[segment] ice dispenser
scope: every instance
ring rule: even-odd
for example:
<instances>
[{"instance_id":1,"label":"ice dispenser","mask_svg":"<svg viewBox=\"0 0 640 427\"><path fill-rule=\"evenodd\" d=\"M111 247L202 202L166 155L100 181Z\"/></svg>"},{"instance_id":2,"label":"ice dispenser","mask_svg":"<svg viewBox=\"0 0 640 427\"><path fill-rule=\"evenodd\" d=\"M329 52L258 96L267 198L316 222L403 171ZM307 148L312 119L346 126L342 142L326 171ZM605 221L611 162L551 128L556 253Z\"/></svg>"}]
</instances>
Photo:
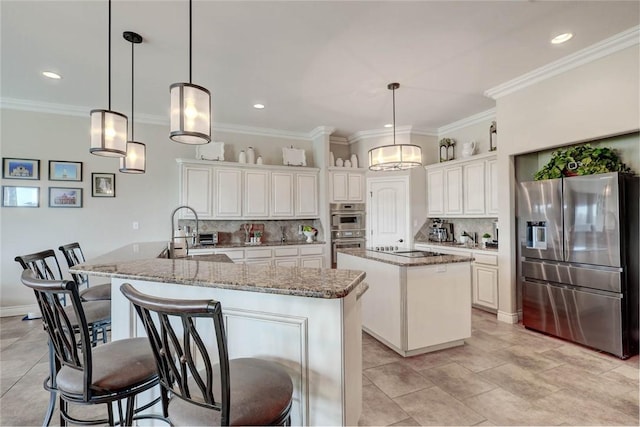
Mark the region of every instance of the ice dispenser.
<instances>
[{"instance_id":1,"label":"ice dispenser","mask_svg":"<svg viewBox=\"0 0 640 427\"><path fill-rule=\"evenodd\" d=\"M538 249L547 250L547 227L545 221L527 221L527 238L526 247L529 249Z\"/></svg>"}]
</instances>

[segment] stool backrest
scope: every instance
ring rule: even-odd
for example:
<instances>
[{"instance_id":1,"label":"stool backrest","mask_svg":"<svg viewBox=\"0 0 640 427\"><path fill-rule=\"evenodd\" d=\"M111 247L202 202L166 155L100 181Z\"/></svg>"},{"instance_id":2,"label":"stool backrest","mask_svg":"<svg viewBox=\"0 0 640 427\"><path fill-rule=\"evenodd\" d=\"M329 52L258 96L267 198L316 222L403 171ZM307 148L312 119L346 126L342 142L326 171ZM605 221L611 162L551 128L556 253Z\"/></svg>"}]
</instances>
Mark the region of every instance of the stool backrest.
<instances>
[{"instance_id":1,"label":"stool backrest","mask_svg":"<svg viewBox=\"0 0 640 427\"><path fill-rule=\"evenodd\" d=\"M146 330L156 361L161 385L178 397L197 405L216 410L221 412L221 425L229 425L230 396L229 365L227 345L220 302L212 300L181 300L161 298L141 293L126 282L120 287L121 291L133 304ZM219 364L213 366L211 356L204 341L196 328L196 318L199 326L210 326L202 324L208 319L212 322L215 333ZM198 360L202 360L204 366L198 367ZM217 376L220 382L213 380ZM218 369L217 375L213 369Z\"/></svg>"},{"instance_id":2,"label":"stool backrest","mask_svg":"<svg viewBox=\"0 0 640 427\"><path fill-rule=\"evenodd\" d=\"M87 322L78 291L76 282L69 280L50 280L38 278L34 272L29 269L25 269L21 276L22 283L34 291L42 316L43 322L56 356L59 363L84 372L83 399L89 400L91 393L90 387L92 374L92 347ZM71 307L63 305L61 301L67 299L71 302Z\"/></svg>"},{"instance_id":3,"label":"stool backrest","mask_svg":"<svg viewBox=\"0 0 640 427\"><path fill-rule=\"evenodd\" d=\"M37 278L45 280L63 280L61 269L54 251L50 249L27 255L17 256L13 259L17 262L25 269L31 270Z\"/></svg>"},{"instance_id":4,"label":"stool backrest","mask_svg":"<svg viewBox=\"0 0 640 427\"><path fill-rule=\"evenodd\" d=\"M74 266L85 262L85 258L78 242L74 242L69 244L63 245L58 248L63 255L66 261L69 268ZM79 286L83 284L88 284L88 276L84 274L70 273L72 277L76 282Z\"/></svg>"}]
</instances>

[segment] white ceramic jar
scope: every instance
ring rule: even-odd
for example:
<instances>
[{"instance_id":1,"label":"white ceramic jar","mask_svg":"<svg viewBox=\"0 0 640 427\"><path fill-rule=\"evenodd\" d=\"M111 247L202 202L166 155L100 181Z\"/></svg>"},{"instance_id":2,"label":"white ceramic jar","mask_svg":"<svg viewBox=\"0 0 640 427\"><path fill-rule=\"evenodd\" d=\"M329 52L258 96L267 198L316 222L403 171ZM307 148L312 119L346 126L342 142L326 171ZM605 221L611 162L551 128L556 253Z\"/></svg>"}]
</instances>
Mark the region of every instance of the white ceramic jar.
<instances>
[{"instance_id":1,"label":"white ceramic jar","mask_svg":"<svg viewBox=\"0 0 640 427\"><path fill-rule=\"evenodd\" d=\"M243 150L239 153L238 162L241 163L246 163L247 161L246 154L244 150Z\"/></svg>"},{"instance_id":2,"label":"white ceramic jar","mask_svg":"<svg viewBox=\"0 0 640 427\"><path fill-rule=\"evenodd\" d=\"M247 150L247 163L251 164L255 164L256 161L255 156L255 151L253 147L248 147Z\"/></svg>"}]
</instances>

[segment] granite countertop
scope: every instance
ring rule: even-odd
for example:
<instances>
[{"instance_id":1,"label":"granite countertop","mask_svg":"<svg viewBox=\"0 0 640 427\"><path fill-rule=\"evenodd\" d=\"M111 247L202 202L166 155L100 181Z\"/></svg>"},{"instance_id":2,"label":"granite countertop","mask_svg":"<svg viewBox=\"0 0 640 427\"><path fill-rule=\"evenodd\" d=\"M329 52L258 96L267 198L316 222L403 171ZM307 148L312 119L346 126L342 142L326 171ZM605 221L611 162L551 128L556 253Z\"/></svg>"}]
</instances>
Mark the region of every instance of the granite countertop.
<instances>
[{"instance_id":1,"label":"granite countertop","mask_svg":"<svg viewBox=\"0 0 640 427\"><path fill-rule=\"evenodd\" d=\"M442 255L429 256L413 258L402 256L386 252L378 252L365 249L340 249L339 252L362 258L373 260L389 264L406 267L411 267L453 263L465 262L469 262L473 261L473 257L469 256L449 255L442 254Z\"/></svg>"},{"instance_id":2,"label":"granite countertop","mask_svg":"<svg viewBox=\"0 0 640 427\"><path fill-rule=\"evenodd\" d=\"M189 248L192 249L218 249L241 248L253 248L268 247L295 246L315 245L320 244L324 244L327 242L321 241L314 241L311 243L307 243L303 238L302 240L290 241L280 242L282 241L270 241L259 244L232 243L228 243L212 245L199 245Z\"/></svg>"},{"instance_id":3,"label":"granite countertop","mask_svg":"<svg viewBox=\"0 0 640 427\"><path fill-rule=\"evenodd\" d=\"M70 272L125 279L140 280L247 291L318 298L343 298L355 290L359 295L366 290L365 273L361 271L311 268L249 265L224 262L215 262L207 256L196 256L176 259L156 258L166 246L166 242L148 242L131 244L73 267Z\"/></svg>"},{"instance_id":4,"label":"granite countertop","mask_svg":"<svg viewBox=\"0 0 640 427\"><path fill-rule=\"evenodd\" d=\"M433 246L440 246L455 249L474 251L484 251L494 253L498 253L498 248L485 248L481 246L470 246L466 244L462 244L454 242L446 242L424 241L415 241L415 244L419 244Z\"/></svg>"}]
</instances>

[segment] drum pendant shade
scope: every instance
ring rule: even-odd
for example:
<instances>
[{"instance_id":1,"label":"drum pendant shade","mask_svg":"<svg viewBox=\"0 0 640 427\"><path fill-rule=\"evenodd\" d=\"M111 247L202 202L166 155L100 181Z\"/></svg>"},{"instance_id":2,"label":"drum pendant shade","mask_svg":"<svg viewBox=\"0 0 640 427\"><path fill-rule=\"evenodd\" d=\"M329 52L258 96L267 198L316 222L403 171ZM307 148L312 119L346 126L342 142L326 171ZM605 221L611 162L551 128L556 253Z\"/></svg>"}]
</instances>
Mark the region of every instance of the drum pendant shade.
<instances>
[{"instance_id":1,"label":"drum pendant shade","mask_svg":"<svg viewBox=\"0 0 640 427\"><path fill-rule=\"evenodd\" d=\"M386 87L393 91L393 145L387 145L374 148L368 151L369 163L369 169L373 171L382 171L403 170L422 165L422 160L421 147L410 144L396 144L395 97L395 90L400 87L400 83L391 83Z\"/></svg>"},{"instance_id":2,"label":"drum pendant shade","mask_svg":"<svg viewBox=\"0 0 640 427\"><path fill-rule=\"evenodd\" d=\"M206 88L189 83L175 83L170 86L171 108L171 114L170 137L173 141L186 144L205 144L210 142L211 138L211 98L210 93Z\"/></svg>"}]
</instances>

